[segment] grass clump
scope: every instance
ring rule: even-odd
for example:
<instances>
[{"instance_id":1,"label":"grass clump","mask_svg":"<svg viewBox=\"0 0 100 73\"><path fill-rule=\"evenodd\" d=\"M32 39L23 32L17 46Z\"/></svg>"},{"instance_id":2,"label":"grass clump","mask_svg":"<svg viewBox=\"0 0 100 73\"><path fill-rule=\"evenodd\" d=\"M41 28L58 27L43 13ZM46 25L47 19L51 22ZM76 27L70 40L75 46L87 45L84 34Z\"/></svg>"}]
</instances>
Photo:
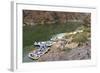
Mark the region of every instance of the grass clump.
<instances>
[{"instance_id":1,"label":"grass clump","mask_svg":"<svg viewBox=\"0 0 100 73\"><path fill-rule=\"evenodd\" d=\"M82 43L80 42L84 43L86 40L87 42L87 37L85 33L78 33L74 35L73 38L73 42L76 42L79 43L77 42Z\"/></svg>"},{"instance_id":2,"label":"grass clump","mask_svg":"<svg viewBox=\"0 0 100 73\"><path fill-rule=\"evenodd\" d=\"M71 41L82 44L88 41L91 36L90 30L91 31L89 27L84 27L83 30L83 32L77 33L74 35L73 36L73 40Z\"/></svg>"}]
</instances>

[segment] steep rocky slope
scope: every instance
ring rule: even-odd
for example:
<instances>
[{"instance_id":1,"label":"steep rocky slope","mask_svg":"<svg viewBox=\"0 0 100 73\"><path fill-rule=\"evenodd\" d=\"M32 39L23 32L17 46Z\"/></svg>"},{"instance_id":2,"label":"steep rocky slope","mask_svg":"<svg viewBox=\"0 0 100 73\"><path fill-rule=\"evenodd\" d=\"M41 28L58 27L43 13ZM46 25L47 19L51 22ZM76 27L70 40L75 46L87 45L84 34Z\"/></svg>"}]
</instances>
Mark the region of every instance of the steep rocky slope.
<instances>
[{"instance_id":1,"label":"steep rocky slope","mask_svg":"<svg viewBox=\"0 0 100 73\"><path fill-rule=\"evenodd\" d=\"M28 10L23 10L23 21L24 25L29 25L44 24L50 24L57 23L62 24L68 22L79 22L84 23L84 19L85 21L85 23L86 21L88 25L90 21L90 18L91 14L90 13L86 13L72 12L61 12L47 11L42 11Z\"/></svg>"},{"instance_id":2,"label":"steep rocky slope","mask_svg":"<svg viewBox=\"0 0 100 73\"><path fill-rule=\"evenodd\" d=\"M67 48L65 50L61 50L61 49L58 45L60 44L57 43L50 48L50 51L49 51L38 59L38 61L58 61L63 60L61 61L66 60L80 60L91 59L91 45L90 40L87 45L85 43L83 46L71 49Z\"/></svg>"}]
</instances>

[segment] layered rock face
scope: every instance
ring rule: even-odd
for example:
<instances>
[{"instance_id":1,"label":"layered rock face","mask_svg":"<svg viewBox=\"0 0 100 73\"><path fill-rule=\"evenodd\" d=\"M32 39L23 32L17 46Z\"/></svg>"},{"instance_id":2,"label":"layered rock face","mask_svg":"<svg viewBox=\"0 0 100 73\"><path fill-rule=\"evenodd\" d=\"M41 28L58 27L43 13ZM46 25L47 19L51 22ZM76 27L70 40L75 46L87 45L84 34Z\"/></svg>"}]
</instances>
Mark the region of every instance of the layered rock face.
<instances>
[{"instance_id":1,"label":"layered rock face","mask_svg":"<svg viewBox=\"0 0 100 73\"><path fill-rule=\"evenodd\" d=\"M90 13L86 13L72 12L62 12L48 11L42 11L28 10L23 10L23 21L24 25L29 25L44 24L53 24L57 23L62 24L69 22L79 22L84 23L85 20L86 24L90 24L90 18L91 14Z\"/></svg>"}]
</instances>

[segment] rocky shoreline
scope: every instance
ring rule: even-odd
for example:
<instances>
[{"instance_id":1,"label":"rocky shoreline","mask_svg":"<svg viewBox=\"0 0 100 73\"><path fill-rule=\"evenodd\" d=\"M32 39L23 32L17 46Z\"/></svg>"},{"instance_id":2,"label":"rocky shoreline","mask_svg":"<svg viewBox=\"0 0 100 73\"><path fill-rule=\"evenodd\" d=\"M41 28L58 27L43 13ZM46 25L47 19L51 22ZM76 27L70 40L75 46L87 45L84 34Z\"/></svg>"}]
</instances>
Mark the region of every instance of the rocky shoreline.
<instances>
[{"instance_id":1,"label":"rocky shoreline","mask_svg":"<svg viewBox=\"0 0 100 73\"><path fill-rule=\"evenodd\" d=\"M71 49L67 48L64 50L60 50L62 49L56 46L57 45L52 46L48 52L40 57L37 61L57 61L70 60L80 60L91 59L91 43L89 40L88 44L85 44L82 46Z\"/></svg>"}]
</instances>

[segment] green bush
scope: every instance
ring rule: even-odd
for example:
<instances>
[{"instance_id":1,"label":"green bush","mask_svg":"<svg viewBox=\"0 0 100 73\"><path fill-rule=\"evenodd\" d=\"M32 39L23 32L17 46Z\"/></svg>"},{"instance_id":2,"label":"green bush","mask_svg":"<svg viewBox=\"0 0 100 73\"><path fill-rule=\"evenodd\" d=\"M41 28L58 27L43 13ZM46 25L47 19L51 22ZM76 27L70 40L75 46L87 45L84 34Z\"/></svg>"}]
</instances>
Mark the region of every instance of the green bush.
<instances>
[{"instance_id":1,"label":"green bush","mask_svg":"<svg viewBox=\"0 0 100 73\"><path fill-rule=\"evenodd\" d=\"M74 35L73 36L73 40L71 41L75 42L80 43L85 43L88 39L88 33L86 32L80 32L82 33L78 33Z\"/></svg>"},{"instance_id":2,"label":"green bush","mask_svg":"<svg viewBox=\"0 0 100 73\"><path fill-rule=\"evenodd\" d=\"M85 32L89 32L90 33L91 32L91 28L89 27L84 27L83 31Z\"/></svg>"}]
</instances>

